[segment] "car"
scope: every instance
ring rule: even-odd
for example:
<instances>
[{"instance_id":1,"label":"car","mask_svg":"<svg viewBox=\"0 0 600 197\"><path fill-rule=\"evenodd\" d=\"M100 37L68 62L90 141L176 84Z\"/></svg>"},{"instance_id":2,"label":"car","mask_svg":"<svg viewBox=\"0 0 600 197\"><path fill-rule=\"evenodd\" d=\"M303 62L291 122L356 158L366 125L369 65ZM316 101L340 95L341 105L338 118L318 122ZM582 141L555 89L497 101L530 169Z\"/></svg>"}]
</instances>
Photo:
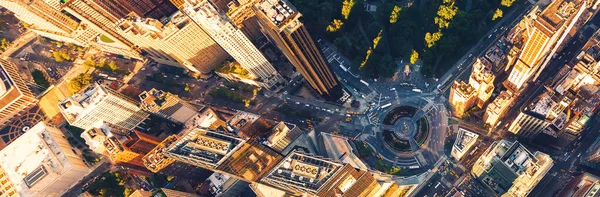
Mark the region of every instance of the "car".
<instances>
[{"instance_id":1,"label":"car","mask_svg":"<svg viewBox=\"0 0 600 197\"><path fill-rule=\"evenodd\" d=\"M468 58L469 57L472 57L473 55L474 54L469 54Z\"/></svg>"},{"instance_id":2,"label":"car","mask_svg":"<svg viewBox=\"0 0 600 197\"><path fill-rule=\"evenodd\" d=\"M305 104L305 107L309 107L310 105L309 104Z\"/></svg>"},{"instance_id":3,"label":"car","mask_svg":"<svg viewBox=\"0 0 600 197\"><path fill-rule=\"evenodd\" d=\"M390 91L395 91L397 89L393 88L390 88Z\"/></svg>"},{"instance_id":4,"label":"car","mask_svg":"<svg viewBox=\"0 0 600 197\"><path fill-rule=\"evenodd\" d=\"M490 38L491 38L492 35L491 34L487 37Z\"/></svg>"},{"instance_id":5,"label":"car","mask_svg":"<svg viewBox=\"0 0 600 197\"><path fill-rule=\"evenodd\" d=\"M299 102L295 102L295 104L298 104L296 105L301 104Z\"/></svg>"}]
</instances>

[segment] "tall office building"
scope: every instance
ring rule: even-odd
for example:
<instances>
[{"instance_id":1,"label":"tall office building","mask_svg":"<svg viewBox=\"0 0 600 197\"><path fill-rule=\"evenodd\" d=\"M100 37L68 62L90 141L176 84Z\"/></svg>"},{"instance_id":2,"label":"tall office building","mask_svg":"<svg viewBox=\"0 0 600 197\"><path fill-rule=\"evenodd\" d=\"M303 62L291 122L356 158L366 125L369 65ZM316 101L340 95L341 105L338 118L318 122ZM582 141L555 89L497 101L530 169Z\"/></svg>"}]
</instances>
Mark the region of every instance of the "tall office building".
<instances>
[{"instance_id":1,"label":"tall office building","mask_svg":"<svg viewBox=\"0 0 600 197\"><path fill-rule=\"evenodd\" d=\"M71 38L71 34L79 29L79 23L60 12L58 6L54 7L41 0L33 0L29 1L21 0L7 0L3 1L0 1L0 6L10 10L17 18L25 23L29 24L29 28L40 35L55 40L63 41L82 45L84 44L78 42Z\"/></svg>"},{"instance_id":2,"label":"tall office building","mask_svg":"<svg viewBox=\"0 0 600 197\"><path fill-rule=\"evenodd\" d=\"M475 89L471 86L462 81L454 81L450 91L449 102L453 108L453 114L457 117L462 118L465 112L476 104L477 98L477 93Z\"/></svg>"},{"instance_id":3,"label":"tall office building","mask_svg":"<svg viewBox=\"0 0 600 197\"><path fill-rule=\"evenodd\" d=\"M38 123L27 132L5 148L0 153L0 194L7 197L28 196L51 196L56 197L60 196L68 189L82 179L91 169L87 167L82 158L75 153L63 133L59 129L47 126L43 123Z\"/></svg>"},{"instance_id":4,"label":"tall office building","mask_svg":"<svg viewBox=\"0 0 600 197\"><path fill-rule=\"evenodd\" d=\"M493 84L495 77L491 70L491 65L487 65L480 59L478 57L472 65L473 69L467 85L464 81L455 81L451 88L449 100L450 103L454 109L454 115L461 118L467 110L476 105L481 108L482 108L487 101L492 95L494 88Z\"/></svg>"},{"instance_id":5,"label":"tall office building","mask_svg":"<svg viewBox=\"0 0 600 197\"><path fill-rule=\"evenodd\" d=\"M496 195L509 196L527 196L539 182L543 178L553 165L553 161L551 157L545 153L539 152L532 153L518 142L512 142L505 140L501 140L493 143L475 163L472 170L472 175L478 179Z\"/></svg>"},{"instance_id":6,"label":"tall office building","mask_svg":"<svg viewBox=\"0 0 600 197\"><path fill-rule=\"evenodd\" d=\"M170 146L167 152L167 156L181 162L211 170L215 172L227 174L239 179L250 182L256 181L276 165L282 158L280 154L259 143L251 142L239 137L216 131L205 129L195 128L187 131L177 142Z\"/></svg>"},{"instance_id":7,"label":"tall office building","mask_svg":"<svg viewBox=\"0 0 600 197\"><path fill-rule=\"evenodd\" d=\"M460 160L470 149L476 142L478 138L479 135L475 133L469 131L462 128L459 128L457 136L457 138L454 143L451 152L452 158L453 156L456 160Z\"/></svg>"},{"instance_id":8,"label":"tall office building","mask_svg":"<svg viewBox=\"0 0 600 197\"><path fill-rule=\"evenodd\" d=\"M217 8L208 0L172 0L173 4L179 8L184 13L191 17L193 21L200 25L208 35L209 35L246 70L255 78L263 83L265 88L270 89L277 83L283 80L282 78L271 64L258 49L244 34L224 13L219 12Z\"/></svg>"},{"instance_id":9,"label":"tall office building","mask_svg":"<svg viewBox=\"0 0 600 197\"><path fill-rule=\"evenodd\" d=\"M534 74L539 75L538 70L543 70L548 61L556 51L585 8L586 1L572 1L559 0L553 1L538 14L538 6L524 20L528 28L524 33L527 39L523 48L505 84L509 88L518 93L525 84Z\"/></svg>"},{"instance_id":10,"label":"tall office building","mask_svg":"<svg viewBox=\"0 0 600 197\"><path fill-rule=\"evenodd\" d=\"M569 182L562 190L558 195L562 197L577 197L596 196L599 194L600 186L600 177L594 175L586 172L576 177Z\"/></svg>"},{"instance_id":11,"label":"tall office building","mask_svg":"<svg viewBox=\"0 0 600 197\"><path fill-rule=\"evenodd\" d=\"M154 173L160 173L173 176L191 179L196 179L210 175L210 171L204 169L199 167L178 161L172 158L166 156L166 152L169 146L175 143L179 138L176 134L168 137L146 154L142 159L143 165L149 170Z\"/></svg>"},{"instance_id":12,"label":"tall office building","mask_svg":"<svg viewBox=\"0 0 600 197\"><path fill-rule=\"evenodd\" d=\"M139 96L141 103L141 108L151 113L179 124L185 123L188 120L197 114L198 109L180 98L176 95L166 92L152 88L151 90L142 92Z\"/></svg>"},{"instance_id":13,"label":"tall office building","mask_svg":"<svg viewBox=\"0 0 600 197\"><path fill-rule=\"evenodd\" d=\"M102 125L104 123L109 123L117 127L128 130L132 130L147 118L149 115L138 107L138 102L109 88L100 85L96 83L81 92L70 97L59 103L59 108L67 121L74 126L86 130Z\"/></svg>"},{"instance_id":14,"label":"tall office building","mask_svg":"<svg viewBox=\"0 0 600 197\"><path fill-rule=\"evenodd\" d=\"M194 72L206 74L210 73L216 66L221 64L229 55L197 24L191 21L189 17L178 11L166 20L158 20L150 18L145 18L129 17L123 20L118 23L117 32L132 42L140 49L148 54L150 58L159 63L184 68Z\"/></svg>"},{"instance_id":15,"label":"tall office building","mask_svg":"<svg viewBox=\"0 0 600 197\"><path fill-rule=\"evenodd\" d=\"M81 27L77 34L73 36L75 40L79 40L83 43L89 43L103 51L122 55L128 57L141 58L139 51L135 48L134 44L116 32L117 22L122 19L111 8L104 5L106 1L84 0L69 0L61 6L63 12L70 17L80 21Z\"/></svg>"},{"instance_id":16,"label":"tall office building","mask_svg":"<svg viewBox=\"0 0 600 197\"><path fill-rule=\"evenodd\" d=\"M143 157L154 149L160 142L158 138L135 130L131 131L112 128L108 125L103 125L100 127L91 129L84 131L81 135L90 149L99 154L107 157L111 163L127 167L134 168L134 170L138 170L145 171L146 169L143 163Z\"/></svg>"},{"instance_id":17,"label":"tall office building","mask_svg":"<svg viewBox=\"0 0 600 197\"><path fill-rule=\"evenodd\" d=\"M2 82L0 85L0 125L3 125L15 117L24 110L32 105L36 100L36 99L32 92L31 92L24 79L21 79L20 72L15 64L6 60L0 59L0 79ZM0 144L0 148L5 145Z\"/></svg>"},{"instance_id":18,"label":"tall office building","mask_svg":"<svg viewBox=\"0 0 600 197\"><path fill-rule=\"evenodd\" d=\"M306 28L300 20L301 15L294 6L285 0L260 0L255 6L256 14L262 27L263 32L270 37L307 81L318 93L331 100L336 100L344 97L345 92L341 86L334 73L325 60L321 52L309 34Z\"/></svg>"},{"instance_id":19,"label":"tall office building","mask_svg":"<svg viewBox=\"0 0 600 197\"><path fill-rule=\"evenodd\" d=\"M508 110L513 104L515 97L511 92L507 91L502 91L495 99L492 103L490 103L486 109L485 113L483 118L486 124L487 124L492 128L496 126L501 118L504 117L505 114Z\"/></svg>"},{"instance_id":20,"label":"tall office building","mask_svg":"<svg viewBox=\"0 0 600 197\"><path fill-rule=\"evenodd\" d=\"M98 5L109 11L118 18L126 18L129 14L133 13L139 17L159 19L159 20L168 17L179 10L168 0L104 0L102 1L98 1Z\"/></svg>"}]
</instances>

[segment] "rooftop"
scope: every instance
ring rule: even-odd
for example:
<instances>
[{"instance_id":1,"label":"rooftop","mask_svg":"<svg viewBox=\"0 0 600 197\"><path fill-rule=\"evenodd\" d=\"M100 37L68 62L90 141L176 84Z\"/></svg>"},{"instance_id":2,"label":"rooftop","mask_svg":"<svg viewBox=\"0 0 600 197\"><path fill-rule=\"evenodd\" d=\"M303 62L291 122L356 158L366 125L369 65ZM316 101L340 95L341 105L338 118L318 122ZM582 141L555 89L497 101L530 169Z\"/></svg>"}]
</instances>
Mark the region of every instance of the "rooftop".
<instances>
[{"instance_id":1,"label":"rooftop","mask_svg":"<svg viewBox=\"0 0 600 197\"><path fill-rule=\"evenodd\" d=\"M160 170L174 162L175 160L166 156L165 152L166 152L168 147L170 146L178 140L178 137L175 135L173 135L168 137L164 140L151 151L143 157L142 161L143 161L144 166L150 170L151 171L155 173L159 172Z\"/></svg>"},{"instance_id":2,"label":"rooftop","mask_svg":"<svg viewBox=\"0 0 600 197\"><path fill-rule=\"evenodd\" d=\"M241 147L245 143L244 139L234 136L216 131L207 130L207 129L194 128L185 134L174 144L168 149L168 153L177 157L185 158L202 166L212 167L213 168L220 165L230 154Z\"/></svg>"},{"instance_id":3,"label":"rooftop","mask_svg":"<svg viewBox=\"0 0 600 197\"><path fill-rule=\"evenodd\" d=\"M0 166L4 171L15 188L19 191L23 192L33 187L47 176L53 174L61 174L69 161L58 143L52 133L49 129L57 129L55 128L47 128L44 123L38 123L27 132L3 149L0 153Z\"/></svg>"},{"instance_id":4,"label":"rooftop","mask_svg":"<svg viewBox=\"0 0 600 197\"><path fill-rule=\"evenodd\" d=\"M296 8L286 0L263 0L258 7L260 11L262 11L266 16L270 18L271 22L277 27L281 27L285 24L290 20L295 18L299 14Z\"/></svg>"},{"instance_id":5,"label":"rooftop","mask_svg":"<svg viewBox=\"0 0 600 197\"><path fill-rule=\"evenodd\" d=\"M276 182L289 185L295 188L303 188L300 190L307 190L315 192L322 188L328 181L332 181L331 179L343 166L342 164L334 162L318 157L296 152L292 152L277 165L275 167L264 179L269 179Z\"/></svg>"},{"instance_id":6,"label":"rooftop","mask_svg":"<svg viewBox=\"0 0 600 197\"><path fill-rule=\"evenodd\" d=\"M454 147L461 151L463 151L464 147L468 146L476 141L479 135L475 133L469 131L459 127L457 139L455 140Z\"/></svg>"}]
</instances>

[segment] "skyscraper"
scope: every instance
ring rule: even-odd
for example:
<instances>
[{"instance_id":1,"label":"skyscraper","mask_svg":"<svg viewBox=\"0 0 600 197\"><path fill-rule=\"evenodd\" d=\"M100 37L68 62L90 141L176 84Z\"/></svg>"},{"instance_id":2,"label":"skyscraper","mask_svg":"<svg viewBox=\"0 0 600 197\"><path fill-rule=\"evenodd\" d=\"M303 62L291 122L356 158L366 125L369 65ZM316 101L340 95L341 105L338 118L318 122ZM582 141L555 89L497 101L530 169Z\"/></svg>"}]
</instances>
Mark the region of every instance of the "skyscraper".
<instances>
[{"instance_id":1,"label":"skyscraper","mask_svg":"<svg viewBox=\"0 0 600 197\"><path fill-rule=\"evenodd\" d=\"M118 21L122 19L111 9L103 5L106 1L83 0L69 0L61 6L62 10L71 17L79 21L82 27L79 30L76 35L72 35L75 39L84 43L89 43L103 51L135 58L141 58L139 51L135 48L134 44L116 32L116 26Z\"/></svg>"},{"instance_id":2,"label":"skyscraper","mask_svg":"<svg viewBox=\"0 0 600 197\"><path fill-rule=\"evenodd\" d=\"M497 195L508 196L527 196L539 182L543 178L553 165L553 159L548 155L541 152L536 152L532 153L518 142L512 142L505 140L501 140L493 143L474 164L471 174L478 179L487 187Z\"/></svg>"},{"instance_id":3,"label":"skyscraper","mask_svg":"<svg viewBox=\"0 0 600 197\"><path fill-rule=\"evenodd\" d=\"M460 160L470 149L476 142L479 136L479 135L467 130L463 129L464 128L459 128L457 136L457 138L454 143L451 152L452 158L453 156L456 160Z\"/></svg>"},{"instance_id":4,"label":"skyscraper","mask_svg":"<svg viewBox=\"0 0 600 197\"><path fill-rule=\"evenodd\" d=\"M147 53L148 57L159 63L184 68L191 71L206 74L210 73L215 67L223 62L229 55L197 24L191 21L189 17L178 11L166 20L158 20L150 18L146 18L128 17L118 23L117 32L137 46L141 50Z\"/></svg>"},{"instance_id":5,"label":"skyscraper","mask_svg":"<svg viewBox=\"0 0 600 197\"><path fill-rule=\"evenodd\" d=\"M460 118L462 118L465 112L469 109L474 106L477 100L477 93L475 89L471 86L462 81L455 81L451 88L450 93L449 102L453 108L454 115Z\"/></svg>"},{"instance_id":6,"label":"skyscraper","mask_svg":"<svg viewBox=\"0 0 600 197\"><path fill-rule=\"evenodd\" d=\"M515 101L515 96L509 91L502 91L495 99L494 101L487 106L485 113L483 118L486 124L487 124L492 128L496 126L501 118L504 117L505 114L511 105L513 105L514 99Z\"/></svg>"},{"instance_id":7,"label":"skyscraper","mask_svg":"<svg viewBox=\"0 0 600 197\"><path fill-rule=\"evenodd\" d=\"M200 25L207 34L209 35L246 70L255 78L262 82L265 88L269 89L282 80L282 78L271 64L251 41L244 34L224 13L220 13L216 7L212 3L207 0L172 0L173 4L179 8L184 13L191 17L193 21Z\"/></svg>"},{"instance_id":8,"label":"skyscraper","mask_svg":"<svg viewBox=\"0 0 600 197\"><path fill-rule=\"evenodd\" d=\"M198 109L180 98L176 95L160 90L153 89L143 92L139 95L141 102L141 108L149 112L179 124L185 123L188 120L197 114Z\"/></svg>"},{"instance_id":9,"label":"skyscraper","mask_svg":"<svg viewBox=\"0 0 600 197\"><path fill-rule=\"evenodd\" d=\"M63 41L80 45L86 45L76 40L71 37L74 32L78 30L79 26L79 22L65 15L58 10L57 7L53 7L42 0L33 0L29 1L21 0L8 0L4 1L0 1L0 6L10 10L20 20L28 24L30 29L42 36L50 38L54 40Z\"/></svg>"},{"instance_id":10,"label":"skyscraper","mask_svg":"<svg viewBox=\"0 0 600 197\"><path fill-rule=\"evenodd\" d=\"M521 53L518 58L505 84L509 88L513 90L513 92L518 93L523 85L539 70L542 70L547 63L547 59L550 59L567 34L585 7L586 1L577 2L573 1L558 0L552 1L538 16L537 7L529 14L528 18L524 18L529 30L525 32L527 39ZM568 24L569 20L571 20L571 24ZM575 14L577 12L580 14Z\"/></svg>"},{"instance_id":11,"label":"skyscraper","mask_svg":"<svg viewBox=\"0 0 600 197\"><path fill-rule=\"evenodd\" d=\"M112 14L119 18L124 18L131 13L135 13L137 16L146 18L161 19L168 17L177 11L177 9L170 1L166 0L103 0L98 2L98 4L108 11L112 12Z\"/></svg>"},{"instance_id":12,"label":"skyscraper","mask_svg":"<svg viewBox=\"0 0 600 197\"><path fill-rule=\"evenodd\" d=\"M138 102L123 95L109 88L103 87L98 84L93 84L85 90L70 97L59 103L59 108L67 121L74 126L86 130L99 126L106 122L126 130L132 130L148 117L147 113L141 110L138 106Z\"/></svg>"},{"instance_id":13,"label":"skyscraper","mask_svg":"<svg viewBox=\"0 0 600 197\"><path fill-rule=\"evenodd\" d=\"M300 19L302 15L297 11L295 7L285 0L258 0L254 8L264 33L269 36L306 80L318 93L331 100L336 100L344 96L344 91L332 70L324 59L322 54Z\"/></svg>"},{"instance_id":14,"label":"skyscraper","mask_svg":"<svg viewBox=\"0 0 600 197\"><path fill-rule=\"evenodd\" d=\"M178 161L172 158L166 156L165 152L167 151L168 147L175 143L179 139L177 135L173 135L168 137L159 144L142 158L143 165L149 170L154 173L160 173L168 175L191 179L197 179L201 177L210 175L210 171L204 169L199 167Z\"/></svg>"},{"instance_id":15,"label":"skyscraper","mask_svg":"<svg viewBox=\"0 0 600 197\"><path fill-rule=\"evenodd\" d=\"M47 126L43 123L38 123L27 132L5 148L0 153L0 194L11 197L24 196L52 196L56 197L60 196L87 173L92 170L86 166L81 157L75 153L63 133L59 129Z\"/></svg>"},{"instance_id":16,"label":"skyscraper","mask_svg":"<svg viewBox=\"0 0 600 197\"><path fill-rule=\"evenodd\" d=\"M154 149L160 142L158 138L135 130L131 131L112 128L108 125L103 125L98 128L94 128L84 131L81 136L89 147L95 152L108 158L111 163L147 173L146 167L144 166L143 157Z\"/></svg>"},{"instance_id":17,"label":"skyscraper","mask_svg":"<svg viewBox=\"0 0 600 197\"><path fill-rule=\"evenodd\" d=\"M2 82L0 85L0 125L4 125L12 118L13 118L23 110L32 105L36 101L35 97L26 84L25 80L21 78L20 73L18 69L15 64L6 60L0 59L0 79Z\"/></svg>"}]
</instances>

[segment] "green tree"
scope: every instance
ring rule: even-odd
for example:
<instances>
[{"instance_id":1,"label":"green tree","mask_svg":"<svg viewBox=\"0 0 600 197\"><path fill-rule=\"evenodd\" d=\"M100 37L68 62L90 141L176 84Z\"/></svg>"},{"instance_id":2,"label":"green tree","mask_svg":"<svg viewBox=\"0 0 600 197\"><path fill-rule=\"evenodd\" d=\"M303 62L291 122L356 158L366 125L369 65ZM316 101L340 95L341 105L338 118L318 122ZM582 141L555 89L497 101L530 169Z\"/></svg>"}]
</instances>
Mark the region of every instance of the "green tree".
<instances>
[{"instance_id":1,"label":"green tree","mask_svg":"<svg viewBox=\"0 0 600 197\"><path fill-rule=\"evenodd\" d=\"M503 0L501 1L501 5L502 5L506 7L511 7L512 5L515 1L516 0Z\"/></svg>"},{"instance_id":2,"label":"green tree","mask_svg":"<svg viewBox=\"0 0 600 197\"><path fill-rule=\"evenodd\" d=\"M5 50L10 46L10 42L6 39L8 38L2 38L0 41L0 51L4 51Z\"/></svg>"},{"instance_id":3,"label":"green tree","mask_svg":"<svg viewBox=\"0 0 600 197\"><path fill-rule=\"evenodd\" d=\"M503 15L503 11L498 8L494 13L492 17L492 21L496 20L497 19L502 17Z\"/></svg>"},{"instance_id":4,"label":"green tree","mask_svg":"<svg viewBox=\"0 0 600 197\"><path fill-rule=\"evenodd\" d=\"M131 188L125 188L124 193L123 191L123 195L126 197L128 197L134 192L136 191Z\"/></svg>"},{"instance_id":5,"label":"green tree","mask_svg":"<svg viewBox=\"0 0 600 197\"><path fill-rule=\"evenodd\" d=\"M459 44L459 38L454 34L450 34L445 36L440 40L439 47L439 53L444 54L450 54L454 52L456 48Z\"/></svg>"},{"instance_id":6,"label":"green tree","mask_svg":"<svg viewBox=\"0 0 600 197\"><path fill-rule=\"evenodd\" d=\"M82 65L83 65L87 68L91 68L96 67L96 63L93 59L89 58L85 60Z\"/></svg>"},{"instance_id":7,"label":"green tree","mask_svg":"<svg viewBox=\"0 0 600 197\"><path fill-rule=\"evenodd\" d=\"M348 19L351 12L356 2L356 0L344 0L342 4L342 8L341 13L344 19Z\"/></svg>"},{"instance_id":8,"label":"green tree","mask_svg":"<svg viewBox=\"0 0 600 197\"><path fill-rule=\"evenodd\" d=\"M436 43L436 42L440 40L442 36L442 33L439 31L432 34L432 33L427 32L425 36L425 41L427 48L429 48L433 47Z\"/></svg>"},{"instance_id":9,"label":"green tree","mask_svg":"<svg viewBox=\"0 0 600 197\"><path fill-rule=\"evenodd\" d=\"M92 80L92 76L90 74L86 73L81 73L76 77L71 80L68 84L69 89L71 94L74 94L78 92L84 88L85 87L91 84Z\"/></svg>"},{"instance_id":10,"label":"green tree","mask_svg":"<svg viewBox=\"0 0 600 197\"><path fill-rule=\"evenodd\" d=\"M339 31L342 27L344 23L340 20L339 19L335 19L327 26L326 31L329 32L335 32Z\"/></svg>"},{"instance_id":11,"label":"green tree","mask_svg":"<svg viewBox=\"0 0 600 197\"><path fill-rule=\"evenodd\" d=\"M413 49L410 57L410 63L412 64L416 64L416 63L419 58L419 53Z\"/></svg>"},{"instance_id":12,"label":"green tree","mask_svg":"<svg viewBox=\"0 0 600 197\"><path fill-rule=\"evenodd\" d=\"M50 84L47 80L43 72L39 70L35 69L31 74L33 79L36 84L44 88L44 89L50 86Z\"/></svg>"},{"instance_id":13,"label":"green tree","mask_svg":"<svg viewBox=\"0 0 600 197\"><path fill-rule=\"evenodd\" d=\"M61 54L59 53L61 52L55 51L54 50L53 54L52 54L55 61L61 63L59 62L63 62L65 60Z\"/></svg>"},{"instance_id":14,"label":"green tree","mask_svg":"<svg viewBox=\"0 0 600 197\"><path fill-rule=\"evenodd\" d=\"M118 66L117 65L114 61L110 61L112 62L109 62L108 66L112 72L114 72L118 70Z\"/></svg>"},{"instance_id":15,"label":"green tree","mask_svg":"<svg viewBox=\"0 0 600 197\"><path fill-rule=\"evenodd\" d=\"M384 78L389 78L393 76L396 70L397 66L392 57L388 54L383 56L380 61L378 71L379 76L386 77Z\"/></svg>"}]
</instances>

